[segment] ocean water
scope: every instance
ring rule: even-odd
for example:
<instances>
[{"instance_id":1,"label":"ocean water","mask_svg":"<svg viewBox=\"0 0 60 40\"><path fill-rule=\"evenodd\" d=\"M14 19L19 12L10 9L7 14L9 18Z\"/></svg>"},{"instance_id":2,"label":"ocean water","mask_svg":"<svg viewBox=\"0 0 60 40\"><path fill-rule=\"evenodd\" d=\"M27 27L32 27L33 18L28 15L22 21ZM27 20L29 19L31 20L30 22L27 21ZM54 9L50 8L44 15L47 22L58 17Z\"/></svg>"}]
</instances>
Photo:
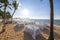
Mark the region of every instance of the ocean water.
<instances>
[{"instance_id":1,"label":"ocean water","mask_svg":"<svg viewBox=\"0 0 60 40\"><path fill-rule=\"evenodd\" d=\"M41 24L50 24L50 20L46 19L30 19L30 21L35 22L39 22ZM60 25L60 20L54 20L54 24L59 25Z\"/></svg>"},{"instance_id":2,"label":"ocean water","mask_svg":"<svg viewBox=\"0 0 60 40\"><path fill-rule=\"evenodd\" d=\"M50 24L50 20L46 19L25 19L27 21L35 22L39 22L41 24ZM60 25L60 20L54 20L54 24L59 25ZM20 19L18 20L23 21L24 19ZM18 19L13 19L16 20Z\"/></svg>"}]
</instances>

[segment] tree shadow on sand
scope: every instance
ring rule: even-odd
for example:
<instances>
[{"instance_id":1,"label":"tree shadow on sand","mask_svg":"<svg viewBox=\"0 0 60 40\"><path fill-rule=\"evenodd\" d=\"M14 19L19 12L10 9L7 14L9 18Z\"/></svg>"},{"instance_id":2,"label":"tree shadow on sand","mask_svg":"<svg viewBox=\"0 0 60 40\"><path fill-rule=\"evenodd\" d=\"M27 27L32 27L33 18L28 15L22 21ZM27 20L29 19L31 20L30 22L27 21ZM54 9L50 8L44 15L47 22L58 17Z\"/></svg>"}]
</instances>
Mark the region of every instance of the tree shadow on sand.
<instances>
[{"instance_id":1,"label":"tree shadow on sand","mask_svg":"<svg viewBox=\"0 0 60 40\"><path fill-rule=\"evenodd\" d=\"M24 31L24 40L34 40L30 34ZM46 40L42 35L38 35L36 38L36 40Z\"/></svg>"},{"instance_id":2,"label":"tree shadow on sand","mask_svg":"<svg viewBox=\"0 0 60 40\"><path fill-rule=\"evenodd\" d=\"M18 25L20 24L18 24L13 28L15 32L21 31L24 27L24 25L22 24Z\"/></svg>"}]
</instances>

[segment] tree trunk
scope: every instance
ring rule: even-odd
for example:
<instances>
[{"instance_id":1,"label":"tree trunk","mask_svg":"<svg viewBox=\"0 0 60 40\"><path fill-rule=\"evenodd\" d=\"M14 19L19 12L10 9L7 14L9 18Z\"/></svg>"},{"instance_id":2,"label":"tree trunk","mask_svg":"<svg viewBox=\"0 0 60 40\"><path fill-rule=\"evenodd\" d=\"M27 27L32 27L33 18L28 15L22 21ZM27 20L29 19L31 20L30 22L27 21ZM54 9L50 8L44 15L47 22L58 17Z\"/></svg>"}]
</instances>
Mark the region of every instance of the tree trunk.
<instances>
[{"instance_id":1,"label":"tree trunk","mask_svg":"<svg viewBox=\"0 0 60 40\"><path fill-rule=\"evenodd\" d=\"M3 18L4 22L4 28L6 25L5 24L6 20L5 22L6 16L6 7L5 5L4 12L4 20Z\"/></svg>"},{"instance_id":2,"label":"tree trunk","mask_svg":"<svg viewBox=\"0 0 60 40\"><path fill-rule=\"evenodd\" d=\"M6 24L5 25L6 19L5 21L6 17L6 5L4 9L4 14L3 25L2 33L6 31L5 30Z\"/></svg>"},{"instance_id":3,"label":"tree trunk","mask_svg":"<svg viewBox=\"0 0 60 40\"><path fill-rule=\"evenodd\" d=\"M47 40L54 40L54 34L53 30L54 18L53 6L53 0L49 0L50 4L50 32L49 39Z\"/></svg>"},{"instance_id":4,"label":"tree trunk","mask_svg":"<svg viewBox=\"0 0 60 40\"><path fill-rule=\"evenodd\" d=\"M12 16L11 18L11 24L12 22Z\"/></svg>"},{"instance_id":5,"label":"tree trunk","mask_svg":"<svg viewBox=\"0 0 60 40\"><path fill-rule=\"evenodd\" d=\"M14 10L14 11L11 18L11 22L12 24L13 16L16 10Z\"/></svg>"}]
</instances>

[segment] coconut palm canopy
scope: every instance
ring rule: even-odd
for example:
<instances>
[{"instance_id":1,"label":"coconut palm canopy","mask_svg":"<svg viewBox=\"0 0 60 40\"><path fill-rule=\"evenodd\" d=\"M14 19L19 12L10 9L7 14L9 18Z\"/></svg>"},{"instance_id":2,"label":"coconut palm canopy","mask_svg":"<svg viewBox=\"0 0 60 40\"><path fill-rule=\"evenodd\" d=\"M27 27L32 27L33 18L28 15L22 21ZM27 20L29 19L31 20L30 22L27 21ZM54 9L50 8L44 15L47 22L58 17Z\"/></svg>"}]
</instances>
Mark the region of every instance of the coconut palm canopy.
<instances>
[{"instance_id":1,"label":"coconut palm canopy","mask_svg":"<svg viewBox=\"0 0 60 40\"><path fill-rule=\"evenodd\" d=\"M7 0L0 0L0 8L5 7L5 6L11 9L12 10L10 6L12 5L8 3L10 2Z\"/></svg>"},{"instance_id":2,"label":"coconut palm canopy","mask_svg":"<svg viewBox=\"0 0 60 40\"><path fill-rule=\"evenodd\" d=\"M5 28L6 24L4 23L6 23L6 19L12 18L14 16L11 16L9 12L6 12L7 8L8 8L12 9L11 8L13 4L14 9L15 9L12 15L14 15L15 11L16 10L18 5L17 4L15 0L12 4L10 3L9 2L11 1L7 0L0 0L0 17L1 15L3 19L3 26L2 30L4 31L0 31L2 32L0 33L5 32ZM3 9L3 11L1 11L2 7ZM9 10L9 11L10 11L10 10Z\"/></svg>"},{"instance_id":3,"label":"coconut palm canopy","mask_svg":"<svg viewBox=\"0 0 60 40\"><path fill-rule=\"evenodd\" d=\"M7 2L8 4L8 0L0 0L1 3Z\"/></svg>"},{"instance_id":4,"label":"coconut palm canopy","mask_svg":"<svg viewBox=\"0 0 60 40\"><path fill-rule=\"evenodd\" d=\"M12 7L13 5L14 11L12 15L13 16L15 12L15 11L18 7L18 2L17 4L16 0L13 0L13 3L11 5L8 0L0 0L0 8L5 7L6 7L5 10L7 7L10 8L12 10L11 6Z\"/></svg>"},{"instance_id":5,"label":"coconut palm canopy","mask_svg":"<svg viewBox=\"0 0 60 40\"><path fill-rule=\"evenodd\" d=\"M18 3L15 1L14 0L12 4L15 9L15 11L18 7Z\"/></svg>"},{"instance_id":6,"label":"coconut palm canopy","mask_svg":"<svg viewBox=\"0 0 60 40\"><path fill-rule=\"evenodd\" d=\"M8 12L6 12L6 19L7 19L11 18L11 14ZM4 13L1 9L0 12L0 17L1 15L4 20Z\"/></svg>"}]
</instances>

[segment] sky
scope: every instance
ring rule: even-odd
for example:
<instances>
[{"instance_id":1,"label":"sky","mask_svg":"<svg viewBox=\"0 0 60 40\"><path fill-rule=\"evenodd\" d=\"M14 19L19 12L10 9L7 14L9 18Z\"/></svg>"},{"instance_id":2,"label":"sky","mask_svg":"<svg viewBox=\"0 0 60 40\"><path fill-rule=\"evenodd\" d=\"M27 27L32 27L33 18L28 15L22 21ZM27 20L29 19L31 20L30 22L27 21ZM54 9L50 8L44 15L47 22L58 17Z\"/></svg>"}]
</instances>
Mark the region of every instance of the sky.
<instances>
[{"instance_id":1,"label":"sky","mask_svg":"<svg viewBox=\"0 0 60 40\"><path fill-rule=\"evenodd\" d=\"M15 17L28 18L34 19L32 18L37 19L50 19L50 7L49 0L18 0L19 5L18 8L15 13L14 16ZM54 5L54 19L60 19L59 16L60 18L60 0L53 0L53 5L54 3L53 7Z\"/></svg>"}]
</instances>

